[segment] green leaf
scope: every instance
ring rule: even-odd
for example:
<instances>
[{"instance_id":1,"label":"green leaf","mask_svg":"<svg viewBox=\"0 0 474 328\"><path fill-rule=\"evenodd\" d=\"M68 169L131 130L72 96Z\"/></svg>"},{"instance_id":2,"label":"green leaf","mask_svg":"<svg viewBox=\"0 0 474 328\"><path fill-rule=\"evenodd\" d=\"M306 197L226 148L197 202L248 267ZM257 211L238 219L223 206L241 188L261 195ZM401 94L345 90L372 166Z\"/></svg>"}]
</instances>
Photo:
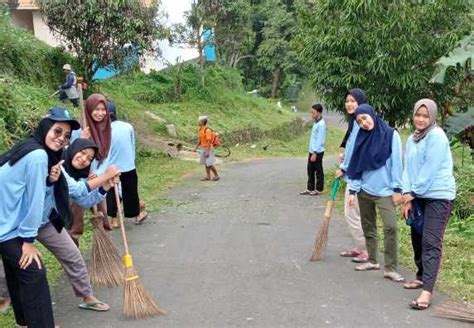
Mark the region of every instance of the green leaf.
<instances>
[{"instance_id":1,"label":"green leaf","mask_svg":"<svg viewBox=\"0 0 474 328\"><path fill-rule=\"evenodd\" d=\"M467 129L473 126L474 118L474 107L469 107L466 112L459 112L448 118L445 124L446 131L448 138L455 136L461 133Z\"/></svg>"}]
</instances>

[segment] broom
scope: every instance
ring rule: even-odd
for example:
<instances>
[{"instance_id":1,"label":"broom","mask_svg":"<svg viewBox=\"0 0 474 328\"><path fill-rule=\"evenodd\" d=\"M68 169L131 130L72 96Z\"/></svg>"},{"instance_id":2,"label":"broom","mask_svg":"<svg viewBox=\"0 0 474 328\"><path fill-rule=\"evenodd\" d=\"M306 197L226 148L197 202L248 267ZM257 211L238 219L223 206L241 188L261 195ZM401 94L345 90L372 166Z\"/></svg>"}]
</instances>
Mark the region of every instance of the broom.
<instances>
[{"instance_id":1,"label":"broom","mask_svg":"<svg viewBox=\"0 0 474 328\"><path fill-rule=\"evenodd\" d=\"M329 223L333 210L336 197L340 184L338 177L333 183L331 197L329 201L326 204L323 220L317 232L311 256L309 261L317 261L321 259L327 244L328 239L328 235Z\"/></svg>"},{"instance_id":2,"label":"broom","mask_svg":"<svg viewBox=\"0 0 474 328\"><path fill-rule=\"evenodd\" d=\"M89 266L89 271L91 283L94 287L115 287L121 285L123 281L123 271L120 257L117 249L114 244L110 235L103 227L103 212L98 213L96 205L93 208L93 217L90 219L93 226L93 232L91 254L91 258Z\"/></svg>"},{"instance_id":3,"label":"broom","mask_svg":"<svg viewBox=\"0 0 474 328\"><path fill-rule=\"evenodd\" d=\"M166 311L160 308L159 306L149 294L141 283L137 271L134 269L132 257L129 251L127 238L125 229L122 209L120 203L120 198L117 184L115 187L115 194L117 205L121 231L124 245L125 254L123 258L123 264L125 268L125 272L123 313L125 317L136 319L166 314Z\"/></svg>"},{"instance_id":4,"label":"broom","mask_svg":"<svg viewBox=\"0 0 474 328\"><path fill-rule=\"evenodd\" d=\"M436 316L454 320L466 322L470 323L474 323L474 306L471 304L467 304L459 303L451 301L448 301L436 307L434 313Z\"/></svg>"}]
</instances>

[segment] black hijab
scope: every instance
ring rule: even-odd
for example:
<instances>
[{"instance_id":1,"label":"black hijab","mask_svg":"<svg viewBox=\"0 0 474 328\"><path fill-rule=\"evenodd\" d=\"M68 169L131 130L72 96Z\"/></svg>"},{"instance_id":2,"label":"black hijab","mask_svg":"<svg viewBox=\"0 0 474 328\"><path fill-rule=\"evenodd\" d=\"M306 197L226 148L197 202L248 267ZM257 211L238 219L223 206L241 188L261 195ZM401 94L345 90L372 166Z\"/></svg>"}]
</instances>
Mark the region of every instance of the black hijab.
<instances>
[{"instance_id":1,"label":"black hijab","mask_svg":"<svg viewBox=\"0 0 474 328\"><path fill-rule=\"evenodd\" d=\"M72 163L74 156L82 150L90 148L94 149L94 154L96 154L98 150L98 147L92 140L79 138L74 141L63 153L62 158L64 161L63 167L69 175L76 180L82 179L88 177L90 172L90 165L85 168L80 170L75 168Z\"/></svg>"},{"instance_id":2,"label":"black hijab","mask_svg":"<svg viewBox=\"0 0 474 328\"><path fill-rule=\"evenodd\" d=\"M367 103L365 92L361 89L357 88L353 88L355 89L350 89L345 95L344 99L346 99L348 95L351 95L356 101L358 106L362 105ZM342 142L340 146L341 148L345 148L346 146L347 141L353 129L355 119L354 114L354 113L349 115L348 128Z\"/></svg>"},{"instance_id":3,"label":"black hijab","mask_svg":"<svg viewBox=\"0 0 474 328\"><path fill-rule=\"evenodd\" d=\"M47 147L45 143L46 136L51 128L56 122L48 118L44 118L40 122L38 126L30 137L16 144L9 150L0 156L0 166L3 166L7 162L12 166L14 165L26 155L35 150L42 149L47 153L48 159L48 176L46 184L50 185L48 177L52 167L58 163L61 157L61 150L56 152ZM70 222L71 218L70 213L69 206L68 187L66 179L63 174L61 174L58 181L54 185L54 195L55 201L59 214L51 215L49 219L58 232L60 232L66 223Z\"/></svg>"}]
</instances>

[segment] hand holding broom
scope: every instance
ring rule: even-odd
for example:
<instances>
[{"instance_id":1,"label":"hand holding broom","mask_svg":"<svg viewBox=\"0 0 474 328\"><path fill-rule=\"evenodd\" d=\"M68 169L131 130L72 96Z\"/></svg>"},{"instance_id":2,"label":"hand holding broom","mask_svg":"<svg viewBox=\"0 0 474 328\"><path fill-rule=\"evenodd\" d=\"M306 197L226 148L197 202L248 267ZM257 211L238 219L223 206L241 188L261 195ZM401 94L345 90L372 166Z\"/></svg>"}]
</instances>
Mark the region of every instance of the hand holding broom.
<instances>
[{"instance_id":1,"label":"hand holding broom","mask_svg":"<svg viewBox=\"0 0 474 328\"><path fill-rule=\"evenodd\" d=\"M328 238L328 233L329 223L333 210L335 201L340 184L339 178L336 178L334 182L332 187L331 198L326 204L323 220L316 235L316 237L311 257L310 256L310 261L317 261L321 259L325 250L327 244Z\"/></svg>"},{"instance_id":2,"label":"hand holding broom","mask_svg":"<svg viewBox=\"0 0 474 328\"><path fill-rule=\"evenodd\" d=\"M134 268L131 254L129 253L128 242L124 224L122 208L120 204L120 200L118 184L114 188L120 223L120 227L124 245L125 254L123 258L123 262L125 269L125 274L123 308L124 317L136 319L166 314L165 310L161 309L145 289L141 283L137 272Z\"/></svg>"}]
</instances>

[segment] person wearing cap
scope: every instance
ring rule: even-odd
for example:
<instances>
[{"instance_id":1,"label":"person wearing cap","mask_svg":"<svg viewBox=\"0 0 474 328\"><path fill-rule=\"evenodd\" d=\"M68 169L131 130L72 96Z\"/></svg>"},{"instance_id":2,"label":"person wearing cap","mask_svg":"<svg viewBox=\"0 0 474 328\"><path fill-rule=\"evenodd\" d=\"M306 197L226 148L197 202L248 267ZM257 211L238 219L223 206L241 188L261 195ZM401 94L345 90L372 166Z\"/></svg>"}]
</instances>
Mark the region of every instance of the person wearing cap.
<instances>
[{"instance_id":1,"label":"person wearing cap","mask_svg":"<svg viewBox=\"0 0 474 328\"><path fill-rule=\"evenodd\" d=\"M135 137L135 132L132 125L123 121L117 120L117 112L115 104L109 100L107 106L111 121L111 127L112 131L110 151L108 158L109 163L115 165L121 173L120 177L121 187L121 197L123 201L124 216L128 218L135 218L135 224L141 224L148 216L147 211L141 211L138 190L138 178L135 163L136 152ZM119 222L117 218L117 207L115 195L115 188L112 188L107 194L107 211L109 216L112 217L111 226L115 228L119 228Z\"/></svg>"},{"instance_id":2,"label":"person wearing cap","mask_svg":"<svg viewBox=\"0 0 474 328\"><path fill-rule=\"evenodd\" d=\"M419 226L412 218L411 231L411 236L414 253L414 260L417 267L416 279L405 283L404 288L409 289L422 289L420 295L408 305L412 308L418 310L426 310L430 305L434 287L441 262L443 238L456 194L456 189L453 171L453 161L448 139L444 131L436 124L437 106L433 100L424 98L414 104L413 120L415 131L408 139L406 143L404 160L402 209L403 215L406 219L413 217L414 211L417 218L421 221Z\"/></svg>"},{"instance_id":3,"label":"person wearing cap","mask_svg":"<svg viewBox=\"0 0 474 328\"><path fill-rule=\"evenodd\" d=\"M207 127L208 120L208 116L200 116L198 119L199 125L198 138L198 142L194 150L195 152L200 146L200 163L205 166L206 176L201 179L201 181L211 181L211 172L214 174L212 181L218 181L220 178L216 169L214 165L215 163L215 154L213 146L212 141L213 134L211 129Z\"/></svg>"},{"instance_id":4,"label":"person wearing cap","mask_svg":"<svg viewBox=\"0 0 474 328\"><path fill-rule=\"evenodd\" d=\"M61 150L69 141L72 129L79 129L79 123L73 119L67 110L60 108L55 108L49 111L49 115L41 120L31 136L15 145L9 150L0 156L0 225L0 254L4 266L6 279L16 321L19 326L54 328L54 319L50 294L46 274L46 270L41 260L40 255L34 243L43 220L43 213L48 185L54 184L53 191L58 210L58 219L67 220L69 213L69 209L66 180L57 178L61 172L60 163Z\"/></svg>"},{"instance_id":5,"label":"person wearing cap","mask_svg":"<svg viewBox=\"0 0 474 328\"><path fill-rule=\"evenodd\" d=\"M300 195L311 195L313 196L321 194L324 188L324 182L323 159L325 148L324 149L326 130L326 124L322 115L323 107L320 103L312 105L311 115L314 121L309 141L308 151L309 153L308 157L307 170L308 178L306 190L300 193Z\"/></svg>"},{"instance_id":6,"label":"person wearing cap","mask_svg":"<svg viewBox=\"0 0 474 328\"><path fill-rule=\"evenodd\" d=\"M68 99L70 100L74 107L78 107L79 103L79 96L76 88L77 80L76 73L72 69L70 64L64 64L63 67L63 71L66 76L66 82L60 86L60 92L59 99L64 102Z\"/></svg>"}]
</instances>

